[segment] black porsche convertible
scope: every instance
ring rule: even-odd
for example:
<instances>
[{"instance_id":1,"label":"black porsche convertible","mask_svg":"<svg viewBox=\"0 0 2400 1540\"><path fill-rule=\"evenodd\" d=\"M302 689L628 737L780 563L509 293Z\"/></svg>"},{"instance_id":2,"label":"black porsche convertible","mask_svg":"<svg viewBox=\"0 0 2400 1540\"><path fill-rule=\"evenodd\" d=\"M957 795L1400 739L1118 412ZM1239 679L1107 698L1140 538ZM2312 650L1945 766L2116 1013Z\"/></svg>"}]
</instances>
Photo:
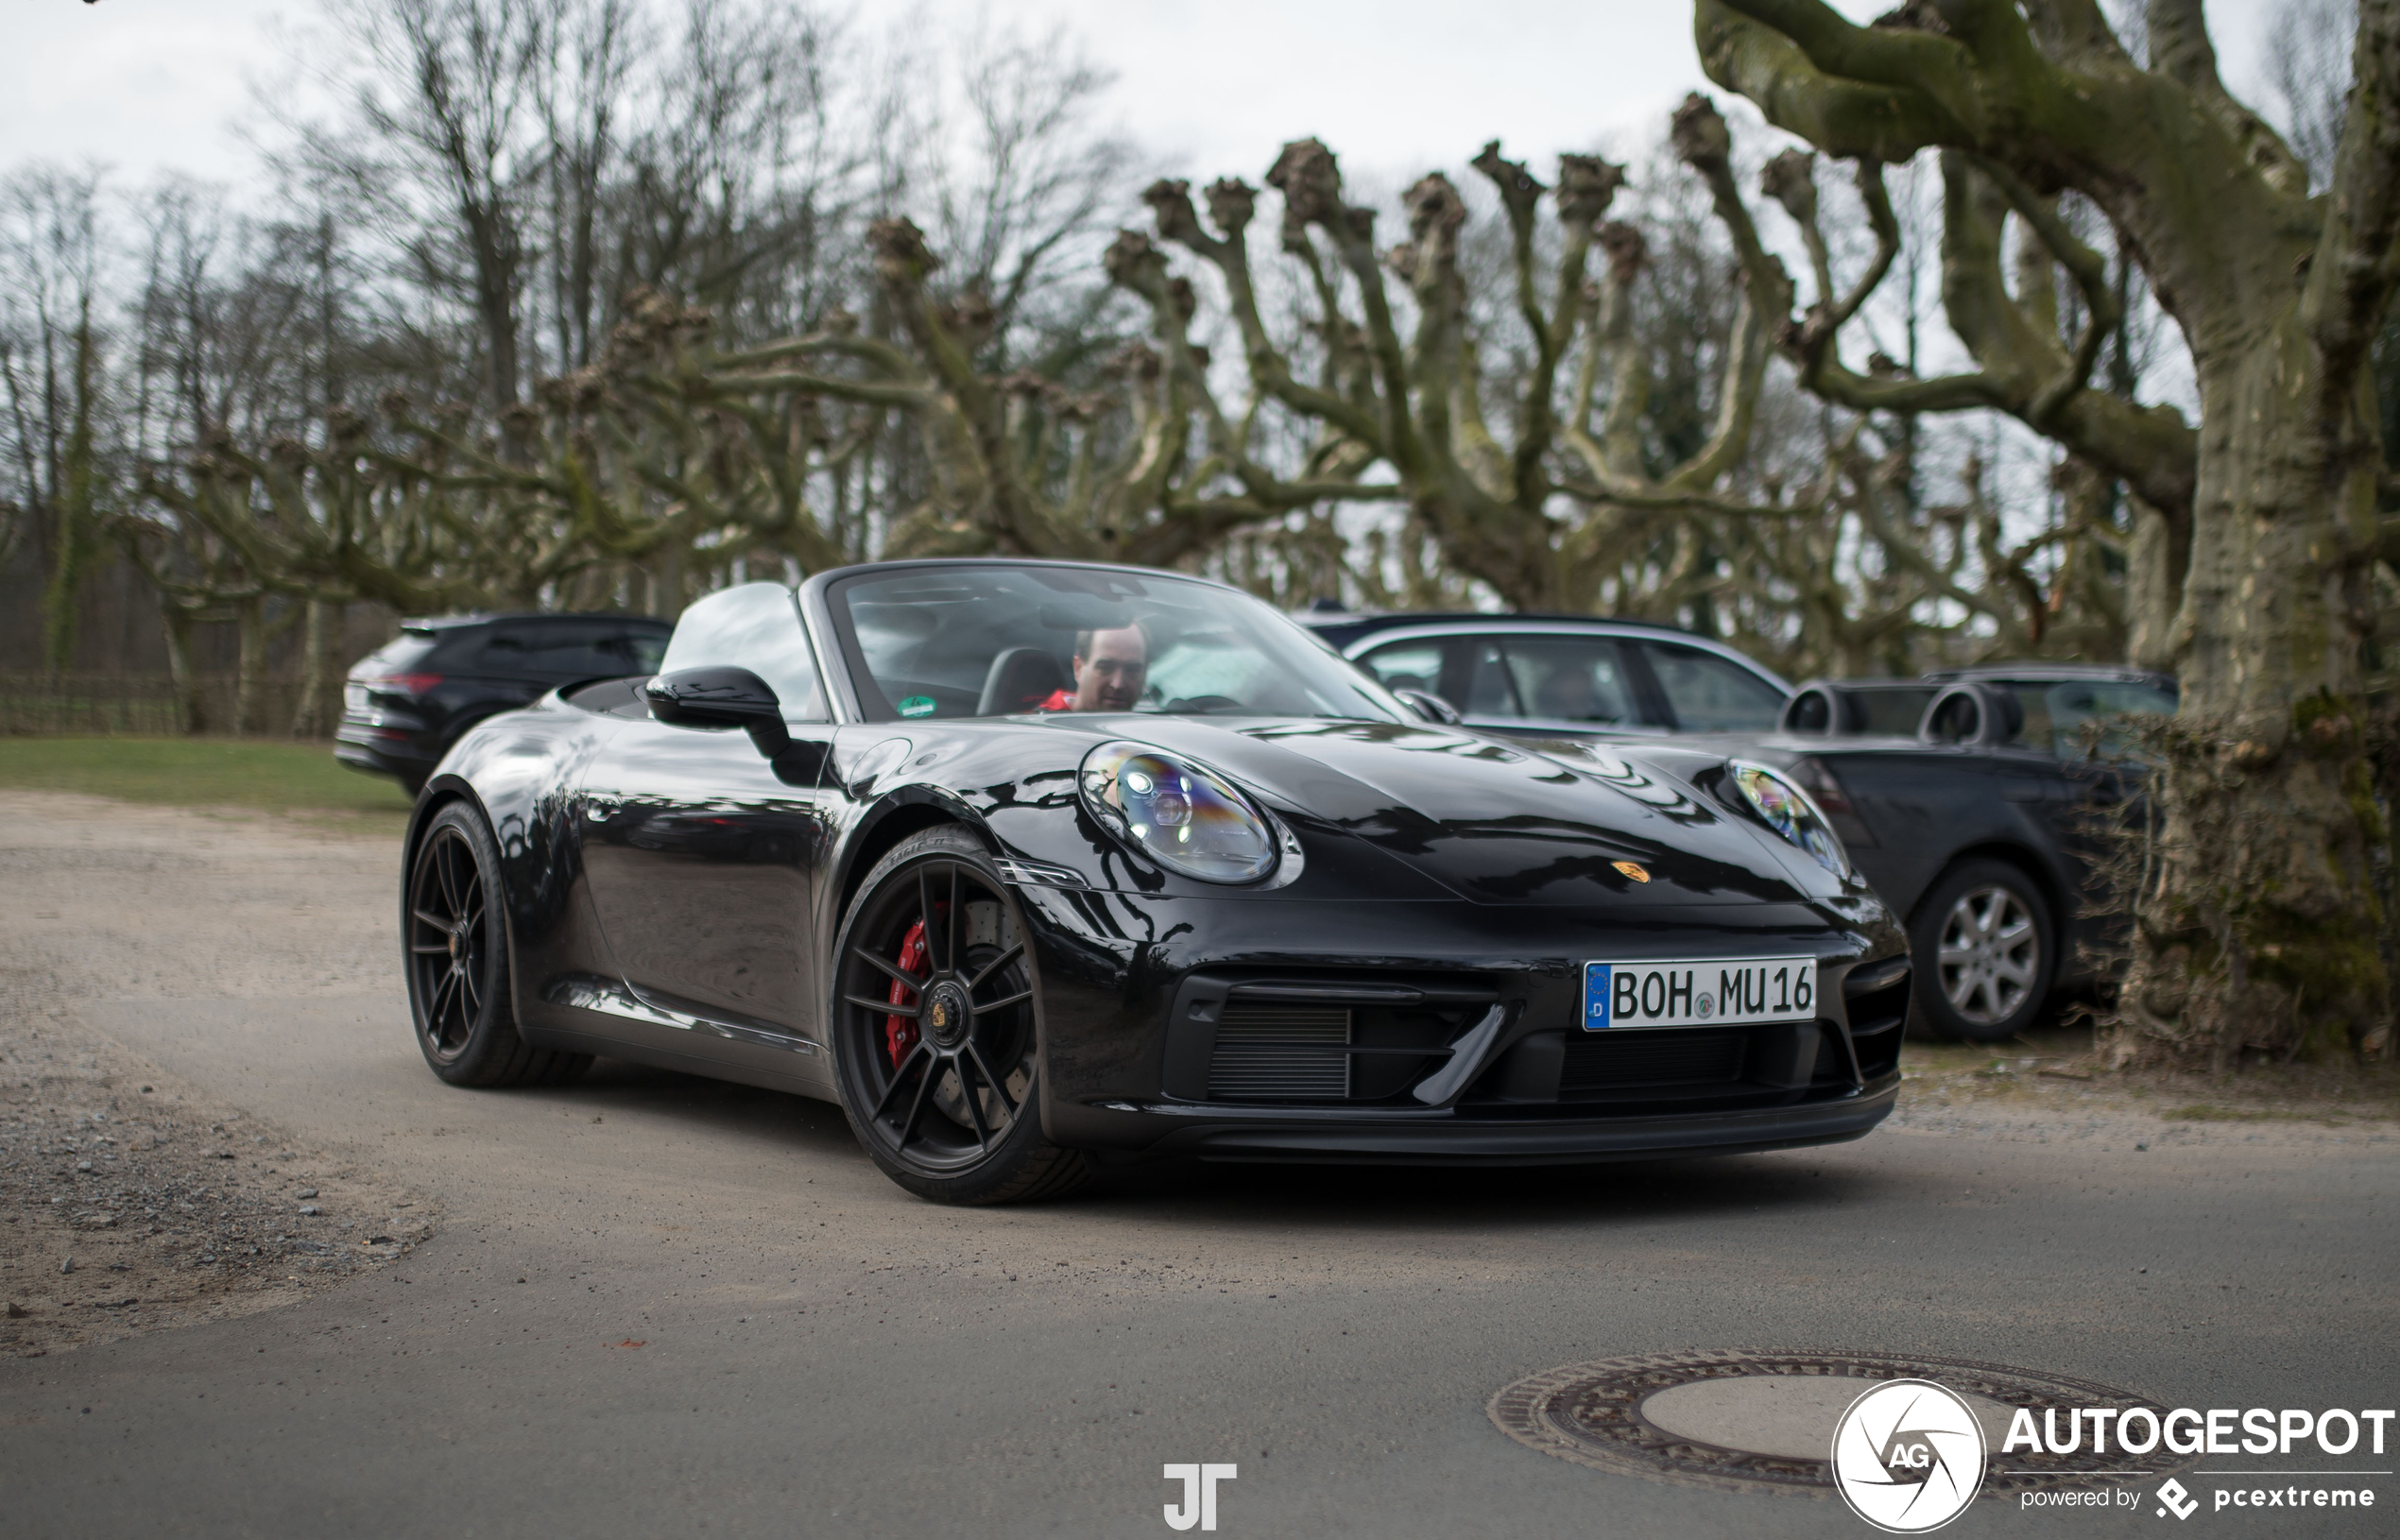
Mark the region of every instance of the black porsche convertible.
<instances>
[{"instance_id":1,"label":"black porsche convertible","mask_svg":"<svg viewBox=\"0 0 2400 1540\"><path fill-rule=\"evenodd\" d=\"M1431 720L1268 607L1215 582L1118 566L963 558L875 564L715 592L682 614L656 676L574 684L471 730L428 780L408 829L402 925L419 1044L437 1075L460 1087L559 1083L599 1054L837 1100L873 1159L908 1190L945 1202L996 1202L1060 1193L1107 1157L1180 1152L1209 1159L1538 1163L1769 1149L1856 1138L1891 1111L1909 978L1904 939L1806 794L1770 767L1689 750L1515 741Z\"/></svg>"}]
</instances>

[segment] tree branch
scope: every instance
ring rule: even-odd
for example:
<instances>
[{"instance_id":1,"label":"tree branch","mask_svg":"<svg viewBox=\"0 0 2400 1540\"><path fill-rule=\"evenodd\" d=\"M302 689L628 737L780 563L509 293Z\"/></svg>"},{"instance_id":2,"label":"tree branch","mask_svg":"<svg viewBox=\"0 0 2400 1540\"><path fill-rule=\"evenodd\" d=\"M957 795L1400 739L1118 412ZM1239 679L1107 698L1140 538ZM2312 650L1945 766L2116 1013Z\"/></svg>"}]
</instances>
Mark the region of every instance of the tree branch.
<instances>
[{"instance_id":1,"label":"tree branch","mask_svg":"<svg viewBox=\"0 0 2400 1540\"><path fill-rule=\"evenodd\" d=\"M2357 378L2400 274L2400 0L2361 0L2353 49L2353 81L2322 231L2312 256L2302 301L2302 316L2323 363L2320 393L2328 414L2357 388ZM2357 452L2372 454L2376 446L2365 443Z\"/></svg>"}]
</instances>

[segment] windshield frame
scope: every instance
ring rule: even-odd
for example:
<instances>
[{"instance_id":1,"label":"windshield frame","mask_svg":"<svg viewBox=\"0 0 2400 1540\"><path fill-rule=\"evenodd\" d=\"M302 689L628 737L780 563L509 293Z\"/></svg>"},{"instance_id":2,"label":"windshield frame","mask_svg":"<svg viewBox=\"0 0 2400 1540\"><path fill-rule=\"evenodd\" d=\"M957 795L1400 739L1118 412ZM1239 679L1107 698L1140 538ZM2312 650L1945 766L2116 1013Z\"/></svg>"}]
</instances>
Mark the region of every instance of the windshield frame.
<instances>
[{"instance_id":1,"label":"windshield frame","mask_svg":"<svg viewBox=\"0 0 2400 1540\"><path fill-rule=\"evenodd\" d=\"M824 571L806 579L799 589L802 612L819 650L825 677L836 690L836 707L843 721L907 727L1012 720L1006 717L951 716L911 718L866 706L879 695L846 603L837 603L835 590L856 581L911 571L947 571L971 573L980 569L1052 569L1127 576L1209 589L1251 608L1252 614L1284 627L1284 633L1344 673L1364 699L1383 706L1389 716L1327 717L1316 720L1386 721L1416 725L1422 720L1370 675L1312 631L1271 605L1233 586L1193 574L1123 564L997 556L930 558L856 564ZM1130 711L1106 714L1125 720L1157 717L1166 713Z\"/></svg>"}]
</instances>

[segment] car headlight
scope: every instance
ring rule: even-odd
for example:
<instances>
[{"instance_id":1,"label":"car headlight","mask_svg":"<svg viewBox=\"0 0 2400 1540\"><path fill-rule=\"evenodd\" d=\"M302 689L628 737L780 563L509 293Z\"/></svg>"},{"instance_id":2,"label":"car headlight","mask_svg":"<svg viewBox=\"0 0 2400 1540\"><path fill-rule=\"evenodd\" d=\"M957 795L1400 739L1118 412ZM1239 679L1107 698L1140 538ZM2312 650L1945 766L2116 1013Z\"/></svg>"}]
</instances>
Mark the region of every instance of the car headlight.
<instances>
[{"instance_id":1,"label":"car headlight","mask_svg":"<svg viewBox=\"0 0 2400 1540\"><path fill-rule=\"evenodd\" d=\"M1221 777L1168 751L1132 742L1113 741L1095 747L1084 758L1079 778L1083 805L1120 838L1173 871L1204 881L1231 883L1254 881L1271 873L1276 865L1276 841L1263 814Z\"/></svg>"},{"instance_id":2,"label":"car headlight","mask_svg":"<svg viewBox=\"0 0 2400 1540\"><path fill-rule=\"evenodd\" d=\"M1814 802L1794 782L1774 769L1750 761L1731 761L1726 770L1736 788L1755 812L1773 829L1838 877L1849 878L1853 873L1843 847Z\"/></svg>"}]
</instances>

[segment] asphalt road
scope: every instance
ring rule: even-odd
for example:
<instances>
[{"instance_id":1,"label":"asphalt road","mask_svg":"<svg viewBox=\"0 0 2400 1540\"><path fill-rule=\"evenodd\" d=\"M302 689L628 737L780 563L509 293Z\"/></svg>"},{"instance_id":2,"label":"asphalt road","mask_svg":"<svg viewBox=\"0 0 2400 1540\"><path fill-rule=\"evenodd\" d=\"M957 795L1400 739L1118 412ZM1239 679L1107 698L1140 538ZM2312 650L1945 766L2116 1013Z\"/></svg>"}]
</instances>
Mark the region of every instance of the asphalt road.
<instances>
[{"instance_id":1,"label":"asphalt road","mask_svg":"<svg viewBox=\"0 0 2400 1540\"><path fill-rule=\"evenodd\" d=\"M617 1066L567 1091L470 1094L439 1086L418 1060L398 995L336 968L276 995L253 967L201 990L195 968L129 969L121 1000L87 970L71 1018L213 1093L437 1196L447 1214L435 1237L387 1269L283 1309L0 1365L0 1535L1165 1534L1163 1463L1232 1462L1218 1525L1226 1535L1870 1534L1837 1502L1687 1489L1598 1473L1517 1446L1486 1419L1488 1395L1517 1377L1572 1360L1697 1347L1845 1348L1967 1358L2124 1385L2172 1407L2392 1407L2400 1145L2375 1133L2242 1135L2136 1151L2133 1120L1891 1131L1827 1151L1542 1172L1202 1169L1121 1173L1069 1202L1017 1210L944 1210L911 1200L871 1168L830 1105ZM267 933L191 902L210 870L121 886L88 862L56 881L91 916L40 944L63 961L134 938L151 958L174 953L177 925L305 956L311 922L348 948L387 909L388 861L364 847L297 861L322 918ZM1952 1532L2156 1531L2152 1512L2025 1512L1982 1502ZM2220 1532L2390 1533L2400 1482L2381 1478L2377 1511L2251 1521L2204 1510L2189 1523ZM35 864L0 910L61 901Z\"/></svg>"}]
</instances>

